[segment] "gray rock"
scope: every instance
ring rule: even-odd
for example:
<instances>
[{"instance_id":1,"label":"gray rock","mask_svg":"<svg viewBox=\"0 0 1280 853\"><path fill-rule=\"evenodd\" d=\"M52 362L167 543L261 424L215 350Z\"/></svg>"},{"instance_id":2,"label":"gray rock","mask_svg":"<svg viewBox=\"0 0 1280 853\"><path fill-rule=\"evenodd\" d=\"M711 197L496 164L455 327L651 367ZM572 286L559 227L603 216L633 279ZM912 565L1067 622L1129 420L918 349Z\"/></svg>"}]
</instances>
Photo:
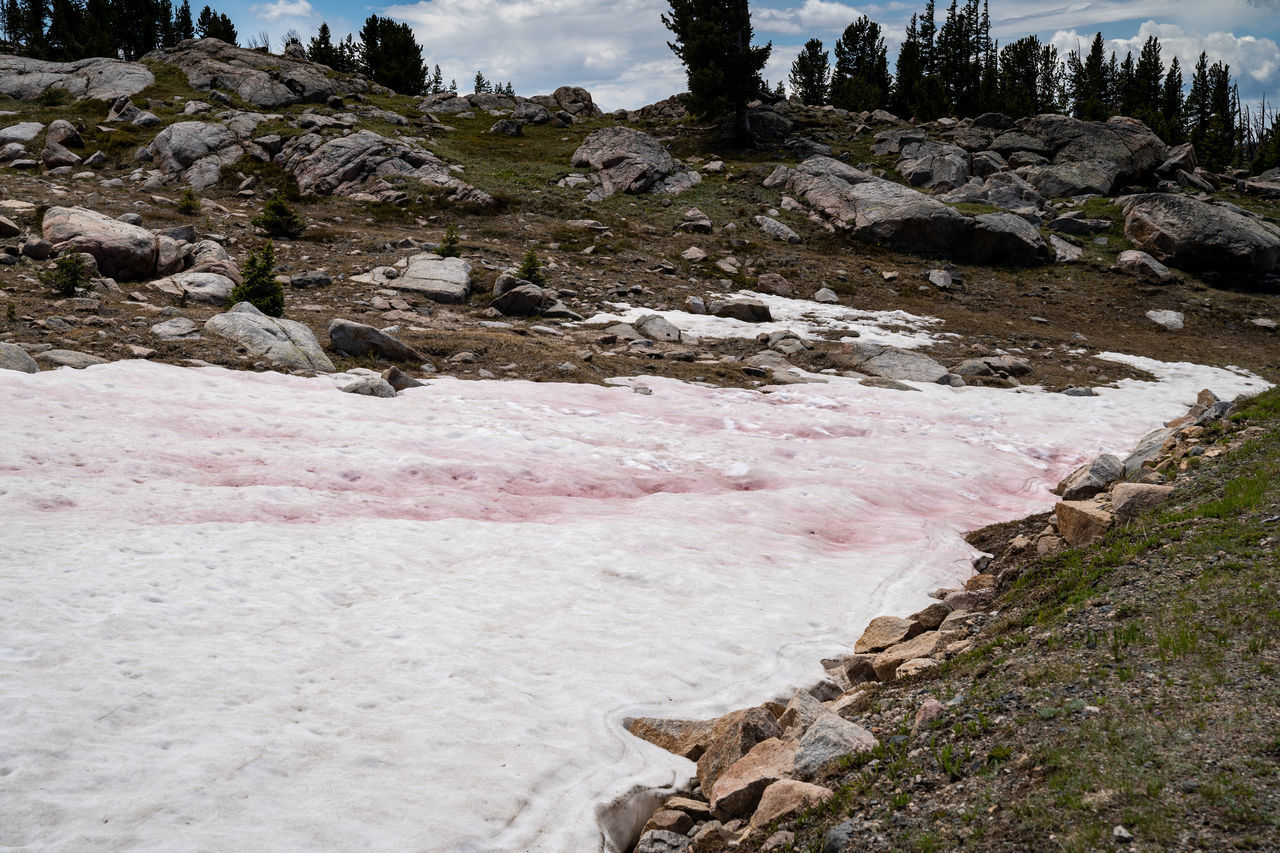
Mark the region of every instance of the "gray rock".
<instances>
[{"instance_id":1,"label":"gray rock","mask_svg":"<svg viewBox=\"0 0 1280 853\"><path fill-rule=\"evenodd\" d=\"M497 134L506 135L512 137L518 137L523 136L523 123L512 119L502 119L492 125L489 130L489 134Z\"/></svg>"},{"instance_id":2,"label":"gray rock","mask_svg":"<svg viewBox=\"0 0 1280 853\"><path fill-rule=\"evenodd\" d=\"M402 275L388 282L388 286L395 289L420 294L436 302L450 304L465 303L470 294L471 284L471 268L468 262L458 257L442 258L430 253L424 253L411 257Z\"/></svg>"},{"instance_id":3,"label":"gray rock","mask_svg":"<svg viewBox=\"0 0 1280 853\"><path fill-rule=\"evenodd\" d=\"M594 103L591 95L587 90L580 87L568 86L561 86L548 96L534 96L528 101L541 105L554 112L564 112L576 119L588 119L601 117L604 113Z\"/></svg>"},{"instance_id":4,"label":"gray rock","mask_svg":"<svg viewBox=\"0 0 1280 853\"><path fill-rule=\"evenodd\" d=\"M820 853L846 853L853 841L860 823L857 819L849 819L827 830L823 838L823 845Z\"/></svg>"},{"instance_id":5,"label":"gray rock","mask_svg":"<svg viewBox=\"0 0 1280 853\"><path fill-rule=\"evenodd\" d=\"M950 371L928 356L921 353L872 343L853 342L844 345L843 351L832 356L832 360L839 365L867 374L891 379L941 384L950 384Z\"/></svg>"},{"instance_id":6,"label":"gray rock","mask_svg":"<svg viewBox=\"0 0 1280 853\"><path fill-rule=\"evenodd\" d=\"M1124 474L1126 478L1131 477L1143 468L1144 464L1158 457L1166 441L1175 434L1175 430L1168 428L1162 428L1152 431L1142 438L1124 462Z\"/></svg>"},{"instance_id":7,"label":"gray rock","mask_svg":"<svg viewBox=\"0 0 1280 853\"><path fill-rule=\"evenodd\" d=\"M587 197L593 200L606 198L619 191L632 194L651 192L674 193L702 179L697 173L684 170L654 138L633 128L622 126L614 126L595 131L587 136L571 158L571 165L578 167L593 167L599 170L601 186Z\"/></svg>"},{"instance_id":8,"label":"gray rock","mask_svg":"<svg viewBox=\"0 0 1280 853\"><path fill-rule=\"evenodd\" d=\"M397 396L397 391L389 382L379 376L360 378L354 382L344 386L340 389L342 392L365 396L384 398L393 398Z\"/></svg>"},{"instance_id":9,"label":"gray rock","mask_svg":"<svg viewBox=\"0 0 1280 853\"><path fill-rule=\"evenodd\" d=\"M767 305L757 300L740 299L713 303L710 307L710 313L716 316L728 318L750 323L758 323L771 322L773 318Z\"/></svg>"},{"instance_id":10,"label":"gray rock","mask_svg":"<svg viewBox=\"0 0 1280 853\"><path fill-rule=\"evenodd\" d=\"M1054 255L1055 260L1061 263L1067 263L1079 260L1083 255L1083 249L1055 235L1050 235L1048 240L1049 246Z\"/></svg>"},{"instance_id":11,"label":"gray rock","mask_svg":"<svg viewBox=\"0 0 1280 853\"><path fill-rule=\"evenodd\" d=\"M1166 309L1154 309L1146 312L1145 316L1154 323L1169 331L1181 331L1184 327L1185 316L1180 312Z\"/></svg>"},{"instance_id":12,"label":"gray rock","mask_svg":"<svg viewBox=\"0 0 1280 853\"><path fill-rule=\"evenodd\" d=\"M332 279L327 273L322 270L314 270L295 274L290 277L290 286L297 288L303 288L324 287L332 284Z\"/></svg>"},{"instance_id":13,"label":"gray rock","mask_svg":"<svg viewBox=\"0 0 1280 853\"><path fill-rule=\"evenodd\" d=\"M666 830L656 829L644 833L636 844L633 853L682 853L693 843L690 837Z\"/></svg>"},{"instance_id":14,"label":"gray rock","mask_svg":"<svg viewBox=\"0 0 1280 853\"><path fill-rule=\"evenodd\" d=\"M422 362L426 360L424 356L391 335L371 326L335 317L330 323L328 329L330 344L333 349L356 357L371 353L388 360Z\"/></svg>"},{"instance_id":15,"label":"gray rock","mask_svg":"<svg viewBox=\"0 0 1280 853\"><path fill-rule=\"evenodd\" d=\"M142 58L177 67L185 74L190 85L199 90L229 89L244 101L259 107L272 108L301 103L323 103L333 95L346 96L387 90L372 85L357 75L334 75L323 65L236 47L215 39L184 40L173 48L154 51Z\"/></svg>"},{"instance_id":16,"label":"gray rock","mask_svg":"<svg viewBox=\"0 0 1280 853\"><path fill-rule=\"evenodd\" d=\"M1047 262L1050 257L1050 251L1039 231L1024 219L1012 213L992 213L976 216L967 254L970 259L976 262L1006 266L1030 266Z\"/></svg>"},{"instance_id":17,"label":"gray rock","mask_svg":"<svg viewBox=\"0 0 1280 853\"><path fill-rule=\"evenodd\" d=\"M680 330L666 319L658 315L646 315L635 321L634 325L635 329L651 341L678 342L682 339Z\"/></svg>"},{"instance_id":18,"label":"gray rock","mask_svg":"<svg viewBox=\"0 0 1280 853\"><path fill-rule=\"evenodd\" d=\"M788 226L768 216L757 216L756 221L763 232L774 239L784 242L796 244L801 242L799 235Z\"/></svg>"},{"instance_id":19,"label":"gray rock","mask_svg":"<svg viewBox=\"0 0 1280 853\"><path fill-rule=\"evenodd\" d=\"M76 165L82 161L80 157L55 141L48 140L41 153L41 160L46 167L51 169Z\"/></svg>"},{"instance_id":20,"label":"gray rock","mask_svg":"<svg viewBox=\"0 0 1280 853\"><path fill-rule=\"evenodd\" d=\"M15 344L0 341L0 369L29 373L37 373L40 369L38 363L22 348Z\"/></svg>"},{"instance_id":21,"label":"gray rock","mask_svg":"<svg viewBox=\"0 0 1280 853\"><path fill-rule=\"evenodd\" d=\"M76 369L83 369L90 366L109 363L105 359L85 353L71 350L59 349L53 349L38 353L35 357L38 362L49 364L58 367L68 367Z\"/></svg>"},{"instance_id":22,"label":"gray rock","mask_svg":"<svg viewBox=\"0 0 1280 853\"><path fill-rule=\"evenodd\" d=\"M512 115L512 119L526 124L539 125L549 123L552 117L547 107L530 101L522 101L517 106Z\"/></svg>"},{"instance_id":23,"label":"gray rock","mask_svg":"<svg viewBox=\"0 0 1280 853\"><path fill-rule=\"evenodd\" d=\"M225 313L212 316L205 324L205 331L212 335L225 338L243 347L253 357L265 358L276 369L307 372L334 372L334 367L309 329L301 323L281 318L269 318L250 303L240 302Z\"/></svg>"},{"instance_id":24,"label":"gray rock","mask_svg":"<svg viewBox=\"0 0 1280 853\"><path fill-rule=\"evenodd\" d=\"M1135 247L1172 266L1190 270L1213 270L1232 273L1263 274L1280 268L1280 234L1254 219L1220 205L1213 205L1177 194L1147 194L1127 197L1121 200L1126 211L1125 234Z\"/></svg>"},{"instance_id":25,"label":"gray rock","mask_svg":"<svg viewBox=\"0 0 1280 853\"><path fill-rule=\"evenodd\" d=\"M1031 167L1024 178L1042 195L1048 198L1060 198L1091 194L1108 195L1117 182L1119 170L1114 164L1097 161L1083 161Z\"/></svg>"},{"instance_id":26,"label":"gray rock","mask_svg":"<svg viewBox=\"0 0 1280 853\"><path fill-rule=\"evenodd\" d=\"M21 252L23 256L31 258L38 261L46 260L52 256L53 252L53 247L51 243L33 235L25 239L21 247Z\"/></svg>"},{"instance_id":27,"label":"gray rock","mask_svg":"<svg viewBox=\"0 0 1280 853\"><path fill-rule=\"evenodd\" d=\"M241 155L235 134L223 124L192 121L171 124L159 132L148 148L154 163L168 175L183 174L198 162L212 155L225 156L227 166ZM203 184L195 189L201 189L210 184Z\"/></svg>"},{"instance_id":28,"label":"gray rock","mask_svg":"<svg viewBox=\"0 0 1280 853\"><path fill-rule=\"evenodd\" d=\"M225 305L237 283L229 277L220 273L208 272L193 269L151 282L150 287L191 302L218 305Z\"/></svg>"},{"instance_id":29,"label":"gray rock","mask_svg":"<svg viewBox=\"0 0 1280 853\"><path fill-rule=\"evenodd\" d=\"M1152 283L1164 283L1173 278L1173 274L1167 267L1145 252L1134 250L1127 250L1120 253L1117 259L1116 270Z\"/></svg>"},{"instance_id":30,"label":"gray rock","mask_svg":"<svg viewBox=\"0 0 1280 853\"><path fill-rule=\"evenodd\" d=\"M814 301L825 304L839 304L839 296L831 288L824 287L816 291L813 297Z\"/></svg>"},{"instance_id":31,"label":"gray rock","mask_svg":"<svg viewBox=\"0 0 1280 853\"><path fill-rule=\"evenodd\" d=\"M1115 456L1108 454L1102 454L1081 466L1061 481L1055 489L1055 493L1062 496L1064 500L1074 501L1088 499L1104 491L1114 482L1125 475L1125 465Z\"/></svg>"},{"instance_id":32,"label":"gray rock","mask_svg":"<svg viewBox=\"0 0 1280 853\"><path fill-rule=\"evenodd\" d=\"M199 326L191 319L184 317L176 317L151 326L151 333L164 340L170 340L186 338L193 338L198 336Z\"/></svg>"},{"instance_id":33,"label":"gray rock","mask_svg":"<svg viewBox=\"0 0 1280 853\"><path fill-rule=\"evenodd\" d=\"M534 284L515 279L515 286L506 288L488 305L508 316L530 316L541 313L543 309L543 303L547 298L547 293Z\"/></svg>"},{"instance_id":34,"label":"gray rock","mask_svg":"<svg viewBox=\"0 0 1280 853\"><path fill-rule=\"evenodd\" d=\"M67 63L52 62L15 56L0 56L0 93L19 100L33 100L51 88L65 89L77 98L112 101L119 97L133 95L154 84L154 77L146 65L107 58L90 58Z\"/></svg>"},{"instance_id":35,"label":"gray rock","mask_svg":"<svg viewBox=\"0 0 1280 853\"><path fill-rule=\"evenodd\" d=\"M155 272L158 253L157 237L145 229L116 220L99 213L79 207L51 207L46 212L42 223L43 236L59 251L70 248L93 255L101 274L121 281L148 277Z\"/></svg>"},{"instance_id":36,"label":"gray rock","mask_svg":"<svg viewBox=\"0 0 1280 853\"><path fill-rule=\"evenodd\" d=\"M903 146L902 153L903 159L897 164L897 170L912 186L930 189L934 188L953 189L964 184L971 173L971 158L967 151L957 146L928 141L920 143L911 143Z\"/></svg>"},{"instance_id":37,"label":"gray rock","mask_svg":"<svg viewBox=\"0 0 1280 853\"><path fill-rule=\"evenodd\" d=\"M809 727L801 738L795 758L794 770L799 779L817 779L839 766L841 759L853 753L873 749L877 744L876 738L866 729L831 712L824 712Z\"/></svg>"},{"instance_id":38,"label":"gray rock","mask_svg":"<svg viewBox=\"0 0 1280 853\"><path fill-rule=\"evenodd\" d=\"M45 125L39 122L28 121L0 128L0 144L16 143L23 143L31 141L45 129Z\"/></svg>"},{"instance_id":39,"label":"gray rock","mask_svg":"<svg viewBox=\"0 0 1280 853\"><path fill-rule=\"evenodd\" d=\"M301 193L355 197L369 196L373 200L395 200L401 192L387 187L387 180L398 177L417 181L427 186L449 190L448 200L488 207L494 203L492 197L459 179L444 161L411 140L387 138L367 130L361 130L346 136L328 139L315 134L305 134L288 141L273 161L296 177Z\"/></svg>"}]
</instances>

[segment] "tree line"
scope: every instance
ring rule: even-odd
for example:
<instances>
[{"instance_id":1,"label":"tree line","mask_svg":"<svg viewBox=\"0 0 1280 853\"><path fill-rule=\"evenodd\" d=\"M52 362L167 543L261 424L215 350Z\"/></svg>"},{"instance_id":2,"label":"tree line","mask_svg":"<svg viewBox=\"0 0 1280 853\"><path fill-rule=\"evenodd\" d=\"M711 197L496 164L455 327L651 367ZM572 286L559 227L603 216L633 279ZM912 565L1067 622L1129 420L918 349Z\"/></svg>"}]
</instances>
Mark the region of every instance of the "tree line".
<instances>
[{"instance_id":1,"label":"tree line","mask_svg":"<svg viewBox=\"0 0 1280 853\"><path fill-rule=\"evenodd\" d=\"M1137 56L1107 54L1101 33L1096 34L1088 51L1071 51L1063 58L1056 47L1030 35L1001 46L992 36L988 0L952 0L940 20L934 0L927 0L924 10L911 17L892 74L882 26L864 14L848 25L833 46L834 62L820 39L809 39L793 63L788 80L792 96L809 105L831 105L853 111L884 109L925 122L944 116L972 117L998 111L1015 118L1045 113L1067 113L1084 120L1104 120L1118 114L1142 120L1169 143L1194 142L1200 162L1212 169L1240 165L1261 169L1280 165L1280 129L1275 112L1242 105L1228 65L1209 61L1203 52L1192 70L1189 87L1177 57L1165 65L1159 38L1150 36ZM746 106L752 98L785 95L782 83L772 90L760 75L773 45L754 46L747 0L669 0L670 13L661 18L676 40L668 44L686 66L690 112L705 119L729 118L737 141L748 144Z\"/></svg>"},{"instance_id":2,"label":"tree line","mask_svg":"<svg viewBox=\"0 0 1280 853\"><path fill-rule=\"evenodd\" d=\"M103 55L132 61L155 49L172 47L186 39L212 37L236 46L240 36L230 17L206 4L194 18L189 0L184 0L175 8L172 0L0 0L0 34L9 52L52 61L70 61ZM422 49L408 24L370 14L357 36L335 39L326 21L306 46L294 30L282 37L282 48L294 42L304 50L309 60L322 63L340 72L360 74L399 93L412 96L458 90L456 81L445 82L439 64L430 69L423 60ZM473 91L515 95L513 84L491 82L477 70ZM271 39L265 32L249 38L246 47L269 52Z\"/></svg>"},{"instance_id":3,"label":"tree line","mask_svg":"<svg viewBox=\"0 0 1280 853\"><path fill-rule=\"evenodd\" d=\"M1100 31L1085 54L1075 50L1062 57L1056 47L1030 35L1001 46L992 36L988 0L953 0L939 23L934 0L928 0L923 11L911 17L891 76L881 26L863 15L848 26L834 45L834 68L821 40L809 39L792 65L789 81L792 94L808 105L830 105L856 111L884 108L903 116L929 121L942 116L973 117L986 112L1000 112L1015 118L1044 113L1067 113L1081 119L1103 121L1117 114L1140 119L1170 144L1194 142L1199 160L1209 166L1252 165L1269 168L1277 145L1275 116L1256 116L1252 108L1242 106L1229 66L1200 55L1187 88L1184 72L1176 56L1166 66L1159 38L1150 35L1136 58L1131 51L1121 60L1113 50L1108 56Z\"/></svg>"}]
</instances>

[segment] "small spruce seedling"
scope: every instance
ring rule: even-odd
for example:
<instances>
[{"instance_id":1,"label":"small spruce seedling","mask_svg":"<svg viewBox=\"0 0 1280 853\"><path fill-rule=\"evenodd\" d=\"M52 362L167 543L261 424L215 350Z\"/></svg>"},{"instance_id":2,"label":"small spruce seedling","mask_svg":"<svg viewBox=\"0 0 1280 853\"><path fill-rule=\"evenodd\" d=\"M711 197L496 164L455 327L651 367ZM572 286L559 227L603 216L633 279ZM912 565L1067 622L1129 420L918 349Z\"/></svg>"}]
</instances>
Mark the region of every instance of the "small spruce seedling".
<instances>
[{"instance_id":1,"label":"small spruce seedling","mask_svg":"<svg viewBox=\"0 0 1280 853\"><path fill-rule=\"evenodd\" d=\"M259 251L250 253L245 259L241 267L242 283L233 289L229 301L231 305L247 301L268 316L282 317L284 305L284 294L283 287L275 276L275 260L273 244L269 242Z\"/></svg>"}]
</instances>

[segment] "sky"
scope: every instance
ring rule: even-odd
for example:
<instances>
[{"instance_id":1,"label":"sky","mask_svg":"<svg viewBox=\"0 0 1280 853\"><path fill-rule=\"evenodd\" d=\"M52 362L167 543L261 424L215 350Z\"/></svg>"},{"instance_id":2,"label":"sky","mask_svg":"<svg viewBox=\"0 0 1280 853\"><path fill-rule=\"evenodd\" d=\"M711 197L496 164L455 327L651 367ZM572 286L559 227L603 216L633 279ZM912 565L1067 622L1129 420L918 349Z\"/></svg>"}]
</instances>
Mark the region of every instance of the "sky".
<instances>
[{"instance_id":1,"label":"sky","mask_svg":"<svg viewBox=\"0 0 1280 853\"><path fill-rule=\"evenodd\" d=\"M278 51L280 37L293 28L307 41L324 20L336 35L357 32L369 13L404 21L413 28L428 63L441 65L445 80L456 79L460 89L470 90L476 70L495 82L512 82L519 95L548 93L563 84L586 87L603 109L636 108L685 90L684 70L667 45L670 35L659 18L670 7L665 0L421 0L411 3L357 6L335 0L236 0L213 5L235 21L242 41L266 32ZM1280 0L990 0L994 34L1002 44L1032 33L1066 51L1087 46L1099 30L1122 59L1129 49L1136 55L1149 34L1161 38L1166 64L1176 54L1188 73L1201 51L1228 64L1246 102L1275 97L1280 88ZM797 53L809 38L820 38L829 49L847 25L864 13L883 26L892 61L910 16L923 8L924 2L845 3L838 0L772 0L751 5L757 43L771 41L774 48L764 76L773 83L784 80ZM940 21L948 3L937 0Z\"/></svg>"}]
</instances>

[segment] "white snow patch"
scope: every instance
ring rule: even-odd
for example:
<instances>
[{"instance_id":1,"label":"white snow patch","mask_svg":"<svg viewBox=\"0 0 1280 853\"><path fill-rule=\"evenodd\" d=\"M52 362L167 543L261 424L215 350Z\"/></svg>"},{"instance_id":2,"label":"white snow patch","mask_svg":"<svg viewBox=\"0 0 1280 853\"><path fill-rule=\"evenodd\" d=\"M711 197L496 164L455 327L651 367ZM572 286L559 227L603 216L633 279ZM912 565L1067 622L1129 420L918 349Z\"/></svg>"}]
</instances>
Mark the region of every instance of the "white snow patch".
<instances>
[{"instance_id":1,"label":"white snow patch","mask_svg":"<svg viewBox=\"0 0 1280 853\"><path fill-rule=\"evenodd\" d=\"M709 389L646 376L647 396L622 387L438 379L389 401L343 394L328 380L130 362L28 375L0 370L0 509L6 524L0 560L0 727L0 825L6 845L27 849L494 850L610 850L626 839L603 837L595 809L642 787L674 786L690 777L693 765L626 734L621 721L638 715L707 716L757 702L820 679L819 659L846 649L871 616L920 608L926 589L962 580L972 554L961 532L1050 506L1049 486L1092 453L1121 452L1208 387L1225 397L1266 387L1263 380L1217 369L1141 361L1161 382L1127 382L1094 398L931 386L911 394L842 383L759 392Z\"/></svg>"},{"instance_id":2,"label":"white snow patch","mask_svg":"<svg viewBox=\"0 0 1280 853\"><path fill-rule=\"evenodd\" d=\"M632 323L641 317L656 314L666 319L688 336L713 339L736 338L754 339L759 334L790 330L803 339L840 338L840 332L857 332L861 339L873 343L911 349L937 343L940 334L928 330L943 323L940 319L916 315L903 311L867 311L750 291L741 291L728 295L711 294L709 299L751 299L768 305L774 322L752 323L709 315L692 314L677 310L660 311L644 307L634 307L626 303L611 303L618 309L617 313L599 313L585 320L584 324Z\"/></svg>"}]
</instances>

